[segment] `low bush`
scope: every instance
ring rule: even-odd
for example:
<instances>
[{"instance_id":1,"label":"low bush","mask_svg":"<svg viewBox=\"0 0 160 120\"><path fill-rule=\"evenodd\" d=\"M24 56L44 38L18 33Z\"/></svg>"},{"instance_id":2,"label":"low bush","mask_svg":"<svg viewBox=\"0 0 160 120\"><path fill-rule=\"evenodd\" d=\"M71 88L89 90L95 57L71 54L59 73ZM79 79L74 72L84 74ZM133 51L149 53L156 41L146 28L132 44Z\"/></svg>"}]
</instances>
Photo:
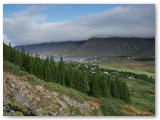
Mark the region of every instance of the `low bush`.
<instances>
[{"instance_id":1,"label":"low bush","mask_svg":"<svg viewBox=\"0 0 160 120\"><path fill-rule=\"evenodd\" d=\"M102 109L102 113L106 116L120 116L124 115L122 111L120 110L122 110L122 106L124 105L123 101L122 101L118 99L102 99L101 108Z\"/></svg>"},{"instance_id":2,"label":"low bush","mask_svg":"<svg viewBox=\"0 0 160 120\"><path fill-rule=\"evenodd\" d=\"M28 74L27 73L26 71L22 71L19 66L16 65L12 63L7 61L3 61L3 70L6 71L7 71L13 74L21 76Z\"/></svg>"},{"instance_id":3,"label":"low bush","mask_svg":"<svg viewBox=\"0 0 160 120\"><path fill-rule=\"evenodd\" d=\"M76 100L80 102L81 103L85 103L83 102L89 99L89 97L88 96L81 92L75 90L71 88L68 88L58 84L54 83L45 82L44 87L45 85L45 88L51 91L53 91L63 94L67 95Z\"/></svg>"}]
</instances>

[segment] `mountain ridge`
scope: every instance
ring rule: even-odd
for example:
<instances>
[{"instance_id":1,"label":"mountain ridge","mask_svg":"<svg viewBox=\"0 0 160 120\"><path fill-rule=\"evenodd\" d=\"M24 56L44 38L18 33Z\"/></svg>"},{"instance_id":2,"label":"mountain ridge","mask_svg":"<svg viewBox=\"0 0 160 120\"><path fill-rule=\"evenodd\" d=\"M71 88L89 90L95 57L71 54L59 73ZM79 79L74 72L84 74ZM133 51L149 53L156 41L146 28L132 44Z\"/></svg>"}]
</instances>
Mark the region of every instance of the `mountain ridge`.
<instances>
[{"instance_id":1,"label":"mountain ridge","mask_svg":"<svg viewBox=\"0 0 160 120\"><path fill-rule=\"evenodd\" d=\"M103 38L99 38L95 37L93 38L89 38L88 40L74 41L57 42L45 43L35 44L29 45L15 46L16 49L21 51L23 47L23 49L31 54L38 54L42 56L45 56L49 54L53 54L55 56L115 56L128 55L132 55L137 56L137 55L133 54L139 51L141 52L141 55L140 56L144 57L148 53L147 56L151 57L155 57L154 53L155 51L155 38L147 38L125 37L121 37ZM148 52L146 51L149 50L148 48L154 49L150 51L152 52Z\"/></svg>"}]
</instances>

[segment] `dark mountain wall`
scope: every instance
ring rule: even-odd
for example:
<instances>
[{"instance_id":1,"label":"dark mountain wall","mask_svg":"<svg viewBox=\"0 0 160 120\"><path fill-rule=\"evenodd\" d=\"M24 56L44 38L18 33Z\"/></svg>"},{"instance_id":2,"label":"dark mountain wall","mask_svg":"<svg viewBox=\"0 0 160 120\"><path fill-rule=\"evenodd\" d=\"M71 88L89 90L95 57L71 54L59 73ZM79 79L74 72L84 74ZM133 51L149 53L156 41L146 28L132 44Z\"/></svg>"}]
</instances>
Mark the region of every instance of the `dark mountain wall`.
<instances>
[{"instance_id":1,"label":"dark mountain wall","mask_svg":"<svg viewBox=\"0 0 160 120\"><path fill-rule=\"evenodd\" d=\"M80 41L74 42L70 41L66 42L48 43L37 44L33 45L19 46L14 47L19 50L24 49L30 53L33 54L39 54L43 56L45 56L48 54L52 54L55 56L113 56L130 55L146 57L146 56L150 57L154 57L155 55L155 38L124 38L115 37L111 38L92 38L85 41Z\"/></svg>"}]
</instances>

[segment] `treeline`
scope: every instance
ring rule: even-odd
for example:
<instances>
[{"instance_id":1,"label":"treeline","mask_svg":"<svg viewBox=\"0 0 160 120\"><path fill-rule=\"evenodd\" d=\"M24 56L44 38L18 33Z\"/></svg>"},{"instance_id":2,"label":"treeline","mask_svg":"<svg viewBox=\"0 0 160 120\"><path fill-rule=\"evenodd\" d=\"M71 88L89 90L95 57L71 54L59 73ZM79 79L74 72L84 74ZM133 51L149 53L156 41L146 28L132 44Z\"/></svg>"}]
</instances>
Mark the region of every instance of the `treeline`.
<instances>
[{"instance_id":1,"label":"treeline","mask_svg":"<svg viewBox=\"0 0 160 120\"><path fill-rule=\"evenodd\" d=\"M141 80L152 83L155 83L155 79L153 77L143 74L139 74L131 72L121 71L106 69L104 70L106 71L113 75L114 76L122 78L129 78L129 77Z\"/></svg>"},{"instance_id":2,"label":"treeline","mask_svg":"<svg viewBox=\"0 0 160 120\"><path fill-rule=\"evenodd\" d=\"M141 80L152 83L155 83L155 79L153 79L150 75L150 77L144 74L140 74L129 72L128 72L122 71L124 72L120 72L121 76L126 77L130 77Z\"/></svg>"},{"instance_id":3,"label":"treeline","mask_svg":"<svg viewBox=\"0 0 160 120\"><path fill-rule=\"evenodd\" d=\"M69 63L64 63L62 56L61 59L58 63L54 62L53 57L54 56L48 56L45 60L39 59L41 58L37 55L34 57L31 56L23 50L20 52L11 47L11 45L7 46L8 45L3 44L3 59L7 61L9 61L17 65L22 69L30 73L35 75L39 78L44 80L47 82L55 82L67 87L71 87L88 95L99 98L100 97L109 98L111 97L121 99L126 102L130 102L130 94L127 86L125 82L122 81L117 78L110 75L99 74L98 72L91 73L82 69L80 69Z\"/></svg>"},{"instance_id":4,"label":"treeline","mask_svg":"<svg viewBox=\"0 0 160 120\"><path fill-rule=\"evenodd\" d=\"M133 60L142 61L154 61L156 59L154 58L137 58Z\"/></svg>"},{"instance_id":5,"label":"treeline","mask_svg":"<svg viewBox=\"0 0 160 120\"><path fill-rule=\"evenodd\" d=\"M155 83L155 79L152 77L145 74L140 74L131 72L123 71L119 71L115 70L107 69L100 68L96 65L93 66L92 64L92 66L88 65L87 66L88 67L85 67L86 65L81 64L79 67L79 68L89 72L92 72L91 68L92 70L93 68L96 72L101 73L107 72L109 74L115 77L122 78L134 78L140 80L147 81L145 82Z\"/></svg>"}]
</instances>

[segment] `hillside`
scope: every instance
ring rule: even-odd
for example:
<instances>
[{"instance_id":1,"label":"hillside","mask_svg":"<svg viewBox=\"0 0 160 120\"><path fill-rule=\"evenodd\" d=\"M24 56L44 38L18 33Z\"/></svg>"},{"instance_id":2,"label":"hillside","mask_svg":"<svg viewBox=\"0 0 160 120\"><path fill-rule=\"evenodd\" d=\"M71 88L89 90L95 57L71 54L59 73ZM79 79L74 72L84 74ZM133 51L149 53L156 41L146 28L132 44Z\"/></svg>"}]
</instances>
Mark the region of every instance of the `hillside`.
<instances>
[{"instance_id":1,"label":"hillside","mask_svg":"<svg viewBox=\"0 0 160 120\"><path fill-rule=\"evenodd\" d=\"M87 40L74 42L68 41L70 42L66 42L48 43L44 43L31 45L21 46L15 46L16 49L20 50L24 49L30 53L33 54L40 54L41 56L45 56L48 54L52 54L55 56L118 56L127 55L145 57L155 57L155 39L153 38L126 38L115 37L111 38L91 38Z\"/></svg>"},{"instance_id":2,"label":"hillside","mask_svg":"<svg viewBox=\"0 0 160 120\"><path fill-rule=\"evenodd\" d=\"M48 115L52 116L59 115L57 116L84 115L99 116L103 115L107 116L138 115L147 115L151 116L155 114L155 79L147 75L121 71L108 69L103 69L96 65L92 64L93 65L72 62L68 63L63 61L63 57L59 62L50 61L52 56L44 60L39 58L38 56L34 57L30 56L24 52L19 52L14 49L10 46L3 44L3 89L3 95L4 93L3 102L3 108L5 116L19 116L17 115L33 116ZM136 59L139 60L144 60L142 59Z\"/></svg>"},{"instance_id":3,"label":"hillside","mask_svg":"<svg viewBox=\"0 0 160 120\"><path fill-rule=\"evenodd\" d=\"M30 116L76 116L86 115L89 116L97 116L101 115L114 116L129 115L133 116L138 115L143 115L148 116L154 115L154 103L153 105L154 98L149 95L154 94L152 84L145 82L137 80L127 80L127 82L131 89L130 89L132 96L132 100L133 100L132 104L127 104L120 100L116 99L99 99L87 96L82 93L70 88L65 87L55 83L49 83L37 78L36 76L27 73L27 72L20 70L20 68L9 62L4 61L3 66L4 64L3 83L3 108L4 116L23 116L21 115ZM134 86L137 85L139 90L137 91ZM152 104L153 108L149 108L147 107ZM147 84L141 88L141 84Z\"/></svg>"},{"instance_id":4,"label":"hillside","mask_svg":"<svg viewBox=\"0 0 160 120\"><path fill-rule=\"evenodd\" d=\"M40 115L61 116L74 115L102 115L100 108L99 100L94 99L96 98L91 98L77 91L72 89L66 88L60 85L52 83L47 83L37 78L36 76L28 74L27 72L22 71L16 66L15 65L8 62L4 62L4 80L3 84L4 88L4 103L3 101L4 107L3 106L4 111L4 115L28 115L26 116L31 115L35 116Z\"/></svg>"}]
</instances>

